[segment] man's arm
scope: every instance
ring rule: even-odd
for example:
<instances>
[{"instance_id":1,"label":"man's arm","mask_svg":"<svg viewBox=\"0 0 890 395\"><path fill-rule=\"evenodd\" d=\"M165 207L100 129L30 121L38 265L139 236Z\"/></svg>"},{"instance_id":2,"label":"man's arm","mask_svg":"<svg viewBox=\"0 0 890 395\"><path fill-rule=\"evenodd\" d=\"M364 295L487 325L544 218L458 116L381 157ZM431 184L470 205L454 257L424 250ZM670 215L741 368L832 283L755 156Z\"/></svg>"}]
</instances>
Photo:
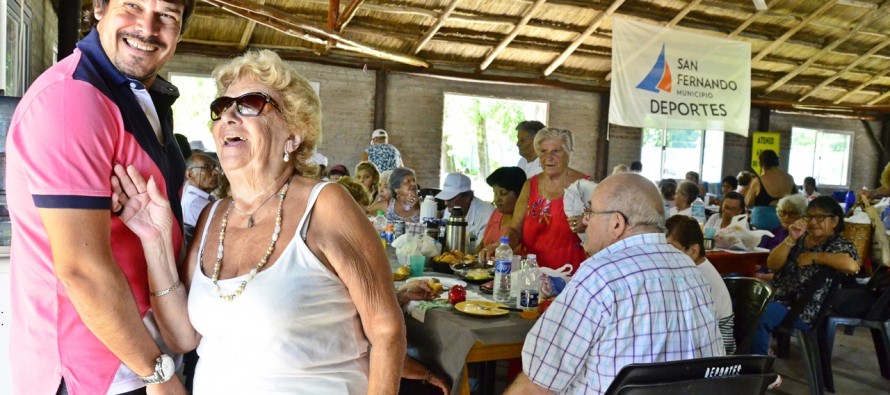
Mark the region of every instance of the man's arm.
<instances>
[{"instance_id":1,"label":"man's arm","mask_svg":"<svg viewBox=\"0 0 890 395\"><path fill-rule=\"evenodd\" d=\"M101 341L128 367L140 376L148 376L154 373L156 359L161 353L143 322L126 278L113 259L110 243L110 218L107 210L47 209L40 208L39 212L49 239L56 275L64 287L72 303L83 321L93 334Z\"/></svg>"},{"instance_id":2,"label":"man's arm","mask_svg":"<svg viewBox=\"0 0 890 395\"><path fill-rule=\"evenodd\" d=\"M547 395L555 393L532 382L526 374L521 371L513 382L507 389L503 395Z\"/></svg>"}]
</instances>

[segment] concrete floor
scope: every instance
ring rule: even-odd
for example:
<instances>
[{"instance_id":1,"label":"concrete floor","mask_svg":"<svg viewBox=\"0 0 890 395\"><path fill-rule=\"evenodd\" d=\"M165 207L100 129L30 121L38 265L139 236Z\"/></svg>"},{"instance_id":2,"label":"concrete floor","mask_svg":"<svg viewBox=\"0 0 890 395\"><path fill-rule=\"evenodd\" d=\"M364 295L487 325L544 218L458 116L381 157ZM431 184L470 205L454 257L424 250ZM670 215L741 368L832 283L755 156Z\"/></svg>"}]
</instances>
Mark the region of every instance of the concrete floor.
<instances>
[{"instance_id":1,"label":"concrete floor","mask_svg":"<svg viewBox=\"0 0 890 395\"><path fill-rule=\"evenodd\" d=\"M866 329L858 328L852 336L843 335L843 327L839 327L833 351L832 364L836 394L890 394L890 380L883 379L880 375L879 369L870 332ZM776 359L773 370L783 377L783 383L780 388L768 392L768 394L808 394L809 390L804 367L798 345L797 339L792 339L791 348L791 354L789 359Z\"/></svg>"}]
</instances>

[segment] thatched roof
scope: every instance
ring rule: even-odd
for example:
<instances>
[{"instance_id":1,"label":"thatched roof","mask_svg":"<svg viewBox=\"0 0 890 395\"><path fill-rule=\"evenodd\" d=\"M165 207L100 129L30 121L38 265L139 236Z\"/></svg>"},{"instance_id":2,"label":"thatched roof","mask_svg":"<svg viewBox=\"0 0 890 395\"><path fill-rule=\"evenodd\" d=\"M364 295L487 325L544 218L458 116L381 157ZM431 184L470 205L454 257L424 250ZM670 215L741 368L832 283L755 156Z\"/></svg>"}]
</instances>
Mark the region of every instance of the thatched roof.
<instances>
[{"instance_id":1,"label":"thatched roof","mask_svg":"<svg viewBox=\"0 0 890 395\"><path fill-rule=\"evenodd\" d=\"M608 91L611 68L612 16L617 15L705 34L749 42L752 46L752 99L760 103L773 103L859 107L876 105L885 110L890 102L890 19L886 0L767 0L768 10L757 10L751 0L295 0L200 0L177 52L230 56L251 48L276 48L283 58L344 65L475 78L560 85L579 89ZM83 1L85 10L91 8L89 1Z\"/></svg>"}]
</instances>

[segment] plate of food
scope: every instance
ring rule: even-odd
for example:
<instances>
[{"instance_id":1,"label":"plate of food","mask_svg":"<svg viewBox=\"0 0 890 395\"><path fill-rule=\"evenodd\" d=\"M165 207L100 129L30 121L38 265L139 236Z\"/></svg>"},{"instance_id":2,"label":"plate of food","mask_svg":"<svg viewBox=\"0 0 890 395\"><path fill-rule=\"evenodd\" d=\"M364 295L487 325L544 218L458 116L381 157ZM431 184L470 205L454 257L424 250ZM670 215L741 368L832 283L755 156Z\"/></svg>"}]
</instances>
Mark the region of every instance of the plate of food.
<instances>
[{"instance_id":1,"label":"plate of food","mask_svg":"<svg viewBox=\"0 0 890 395\"><path fill-rule=\"evenodd\" d=\"M399 266L393 273L393 281L403 281L407 279L410 275L410 267L406 266Z\"/></svg>"},{"instance_id":2,"label":"plate of food","mask_svg":"<svg viewBox=\"0 0 890 395\"><path fill-rule=\"evenodd\" d=\"M494 316L500 316L509 314L509 310L506 309L508 306L490 301L484 301L475 300L469 301L460 302L454 305L455 309L464 313L472 315L489 317Z\"/></svg>"},{"instance_id":3,"label":"plate of food","mask_svg":"<svg viewBox=\"0 0 890 395\"><path fill-rule=\"evenodd\" d=\"M415 281L425 281L428 283L435 293L445 290L447 290L456 285L466 287L467 283L458 279L445 277L427 276L422 276L420 277L410 278L407 280L408 282Z\"/></svg>"}]
</instances>

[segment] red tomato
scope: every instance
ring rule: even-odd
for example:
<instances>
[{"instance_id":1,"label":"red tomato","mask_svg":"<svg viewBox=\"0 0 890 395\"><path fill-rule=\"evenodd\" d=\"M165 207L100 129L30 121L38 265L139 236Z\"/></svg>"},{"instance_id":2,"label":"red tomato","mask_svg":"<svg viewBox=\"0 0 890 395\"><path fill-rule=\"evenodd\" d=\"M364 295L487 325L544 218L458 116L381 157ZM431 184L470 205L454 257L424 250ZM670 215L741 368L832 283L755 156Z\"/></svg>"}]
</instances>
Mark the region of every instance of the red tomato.
<instances>
[{"instance_id":1,"label":"red tomato","mask_svg":"<svg viewBox=\"0 0 890 395\"><path fill-rule=\"evenodd\" d=\"M550 298L543 300L539 301L538 308L538 312L542 314L547 310L552 302L555 298Z\"/></svg>"},{"instance_id":2,"label":"red tomato","mask_svg":"<svg viewBox=\"0 0 890 395\"><path fill-rule=\"evenodd\" d=\"M449 292L448 299L449 303L453 305L466 300L466 291L465 287L458 285L452 286Z\"/></svg>"}]
</instances>

